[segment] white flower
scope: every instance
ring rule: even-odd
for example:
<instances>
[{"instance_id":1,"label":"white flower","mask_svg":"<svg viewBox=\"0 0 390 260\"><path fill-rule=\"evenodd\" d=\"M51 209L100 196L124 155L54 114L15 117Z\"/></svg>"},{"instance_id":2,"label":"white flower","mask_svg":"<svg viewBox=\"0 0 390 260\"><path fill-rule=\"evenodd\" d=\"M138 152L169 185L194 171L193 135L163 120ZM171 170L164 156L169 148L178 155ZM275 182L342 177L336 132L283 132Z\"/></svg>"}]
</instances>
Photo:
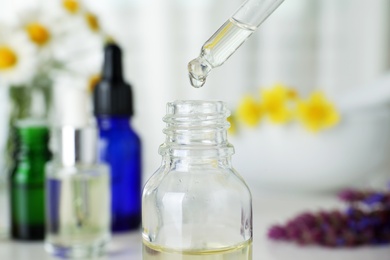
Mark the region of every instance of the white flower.
<instances>
[{"instance_id":1,"label":"white flower","mask_svg":"<svg viewBox=\"0 0 390 260\"><path fill-rule=\"evenodd\" d=\"M102 58L104 41L106 37L101 29L97 18L84 7L79 0L40 0L38 5L19 11L18 20L16 27L16 31L25 36L22 44L30 47L22 47L21 51L27 53L31 50L31 46L36 50L35 55L35 69L30 70L38 76L45 75L51 78L55 77L55 74L62 71L74 72L87 78L91 75L100 71L100 66L102 62ZM7 68L0 72L0 81L5 71L12 72L17 68L13 64L18 60L13 54L16 50L12 52L4 48L3 51L3 62L6 63ZM20 74L17 78L23 78ZM18 50L19 47L12 47ZM11 82L17 84L14 80Z\"/></svg>"},{"instance_id":2,"label":"white flower","mask_svg":"<svg viewBox=\"0 0 390 260\"><path fill-rule=\"evenodd\" d=\"M0 35L0 80L7 85L16 85L25 84L29 82L33 77L36 71L36 49L27 38L25 34L21 33L4 33Z\"/></svg>"},{"instance_id":3,"label":"white flower","mask_svg":"<svg viewBox=\"0 0 390 260\"><path fill-rule=\"evenodd\" d=\"M70 22L65 23L69 26L61 38L61 42L56 42L52 47L53 56L56 60L61 62L66 70L76 72L80 75L89 76L100 71L103 58L104 41L101 35L95 33L89 29L82 17L78 16L79 17L69 17Z\"/></svg>"},{"instance_id":4,"label":"white flower","mask_svg":"<svg viewBox=\"0 0 390 260\"><path fill-rule=\"evenodd\" d=\"M59 29L57 25L59 24L57 17L52 15L52 13L48 12L45 13L43 9L29 9L23 11L20 15L19 26L22 31L26 34L28 38L37 48L46 49L52 45L54 41L58 40L58 36L62 33Z\"/></svg>"},{"instance_id":5,"label":"white flower","mask_svg":"<svg viewBox=\"0 0 390 260\"><path fill-rule=\"evenodd\" d=\"M100 61L96 56L100 57L103 49L104 37L100 32L97 18L85 9L78 0L42 0L40 5L35 9L31 9L25 10L20 19L20 28L27 33L32 43L36 45L40 53L39 57L40 67L47 67L48 64L59 64L62 69L69 70L77 70L81 67L82 70L89 66L91 60Z\"/></svg>"}]
</instances>

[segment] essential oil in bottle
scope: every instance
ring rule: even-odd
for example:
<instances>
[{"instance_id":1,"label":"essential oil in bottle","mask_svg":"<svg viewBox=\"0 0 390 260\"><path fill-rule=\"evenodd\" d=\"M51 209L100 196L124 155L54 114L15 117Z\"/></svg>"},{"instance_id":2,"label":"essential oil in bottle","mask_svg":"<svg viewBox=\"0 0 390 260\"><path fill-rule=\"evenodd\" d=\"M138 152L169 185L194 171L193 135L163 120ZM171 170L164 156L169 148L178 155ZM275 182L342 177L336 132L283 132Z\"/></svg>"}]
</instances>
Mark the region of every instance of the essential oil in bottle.
<instances>
[{"instance_id":1,"label":"essential oil in bottle","mask_svg":"<svg viewBox=\"0 0 390 260\"><path fill-rule=\"evenodd\" d=\"M143 244L143 250L144 260L252 260L252 241L246 241L246 242L233 246L220 249L208 250L203 250L177 251L173 250L162 247L156 247L145 242Z\"/></svg>"}]
</instances>

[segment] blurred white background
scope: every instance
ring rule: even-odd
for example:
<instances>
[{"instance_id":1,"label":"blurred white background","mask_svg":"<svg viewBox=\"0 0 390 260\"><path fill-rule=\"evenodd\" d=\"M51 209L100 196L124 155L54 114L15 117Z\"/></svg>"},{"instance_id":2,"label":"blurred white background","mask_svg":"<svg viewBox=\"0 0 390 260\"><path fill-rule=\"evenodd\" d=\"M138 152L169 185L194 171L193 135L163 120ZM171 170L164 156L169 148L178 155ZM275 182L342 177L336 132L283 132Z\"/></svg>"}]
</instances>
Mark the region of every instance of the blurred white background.
<instances>
[{"instance_id":1,"label":"blurred white background","mask_svg":"<svg viewBox=\"0 0 390 260\"><path fill-rule=\"evenodd\" d=\"M201 89L193 89L189 83L187 73L187 63L198 55L202 45L234 12L243 1L235 0L86 0L86 5L100 16L102 25L120 44L125 52L125 66L127 79L132 84L135 97L136 113L133 121L143 141L144 169L144 181L159 167L161 159L157 152L158 146L164 141L162 117L165 113L165 104L176 99L210 99L226 101L232 108L236 107L239 100L245 92L257 92L259 87L281 82L296 88L301 94L307 94L314 89L323 89L330 98L338 96L347 91L369 84L388 70L390 61L389 44L390 20L390 0L286 0L281 6L245 44L221 67L212 72L205 86ZM0 19L15 19L15 14L19 8L37 4L38 0L1 0ZM235 165L238 170L243 166Z\"/></svg>"}]
</instances>

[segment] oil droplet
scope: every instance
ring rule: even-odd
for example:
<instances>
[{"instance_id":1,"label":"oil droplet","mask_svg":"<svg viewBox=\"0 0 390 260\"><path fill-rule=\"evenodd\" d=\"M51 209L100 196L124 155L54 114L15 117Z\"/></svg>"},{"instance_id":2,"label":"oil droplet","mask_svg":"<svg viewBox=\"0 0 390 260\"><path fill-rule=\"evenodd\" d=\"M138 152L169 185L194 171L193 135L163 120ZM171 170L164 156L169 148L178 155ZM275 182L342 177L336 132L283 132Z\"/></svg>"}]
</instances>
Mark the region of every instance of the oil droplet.
<instances>
[{"instance_id":1,"label":"oil droplet","mask_svg":"<svg viewBox=\"0 0 390 260\"><path fill-rule=\"evenodd\" d=\"M201 87L205 84L206 80L207 77L212 68L210 64L201 57L199 57L189 62L188 67L190 81L192 86L196 88L200 88Z\"/></svg>"},{"instance_id":2,"label":"oil droplet","mask_svg":"<svg viewBox=\"0 0 390 260\"><path fill-rule=\"evenodd\" d=\"M196 88L201 88L205 83L205 79L198 79L194 77L190 72L189 74L190 82L193 87Z\"/></svg>"}]
</instances>

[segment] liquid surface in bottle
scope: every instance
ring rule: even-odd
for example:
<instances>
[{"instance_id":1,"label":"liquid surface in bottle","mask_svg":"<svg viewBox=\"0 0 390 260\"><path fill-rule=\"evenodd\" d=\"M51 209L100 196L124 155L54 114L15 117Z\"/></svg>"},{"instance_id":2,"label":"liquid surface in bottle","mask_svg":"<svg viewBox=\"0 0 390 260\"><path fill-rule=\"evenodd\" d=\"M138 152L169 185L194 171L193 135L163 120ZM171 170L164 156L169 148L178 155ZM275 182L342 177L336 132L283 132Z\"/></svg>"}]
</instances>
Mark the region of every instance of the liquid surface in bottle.
<instances>
[{"instance_id":1,"label":"liquid surface in bottle","mask_svg":"<svg viewBox=\"0 0 390 260\"><path fill-rule=\"evenodd\" d=\"M210 250L178 251L169 249L161 247L154 246L144 240L143 245L143 260L252 260L252 242L253 241L249 240L245 242L234 246L221 248L222 249Z\"/></svg>"},{"instance_id":2,"label":"liquid surface in bottle","mask_svg":"<svg viewBox=\"0 0 390 260\"><path fill-rule=\"evenodd\" d=\"M230 18L203 46L199 57L193 60L188 65L189 77L192 86L198 88L203 86L209 73L213 68L221 66L246 40L257 28L240 22L232 18Z\"/></svg>"},{"instance_id":3,"label":"liquid surface in bottle","mask_svg":"<svg viewBox=\"0 0 390 260\"><path fill-rule=\"evenodd\" d=\"M110 221L109 194L108 178L107 174L103 174L92 176L73 176L69 174L48 178L47 182L47 191L49 196L47 198L47 204L50 205L47 213L48 217L47 226L47 242L56 246L60 246L65 247L77 244L78 246L103 243L109 238L109 225Z\"/></svg>"}]
</instances>

